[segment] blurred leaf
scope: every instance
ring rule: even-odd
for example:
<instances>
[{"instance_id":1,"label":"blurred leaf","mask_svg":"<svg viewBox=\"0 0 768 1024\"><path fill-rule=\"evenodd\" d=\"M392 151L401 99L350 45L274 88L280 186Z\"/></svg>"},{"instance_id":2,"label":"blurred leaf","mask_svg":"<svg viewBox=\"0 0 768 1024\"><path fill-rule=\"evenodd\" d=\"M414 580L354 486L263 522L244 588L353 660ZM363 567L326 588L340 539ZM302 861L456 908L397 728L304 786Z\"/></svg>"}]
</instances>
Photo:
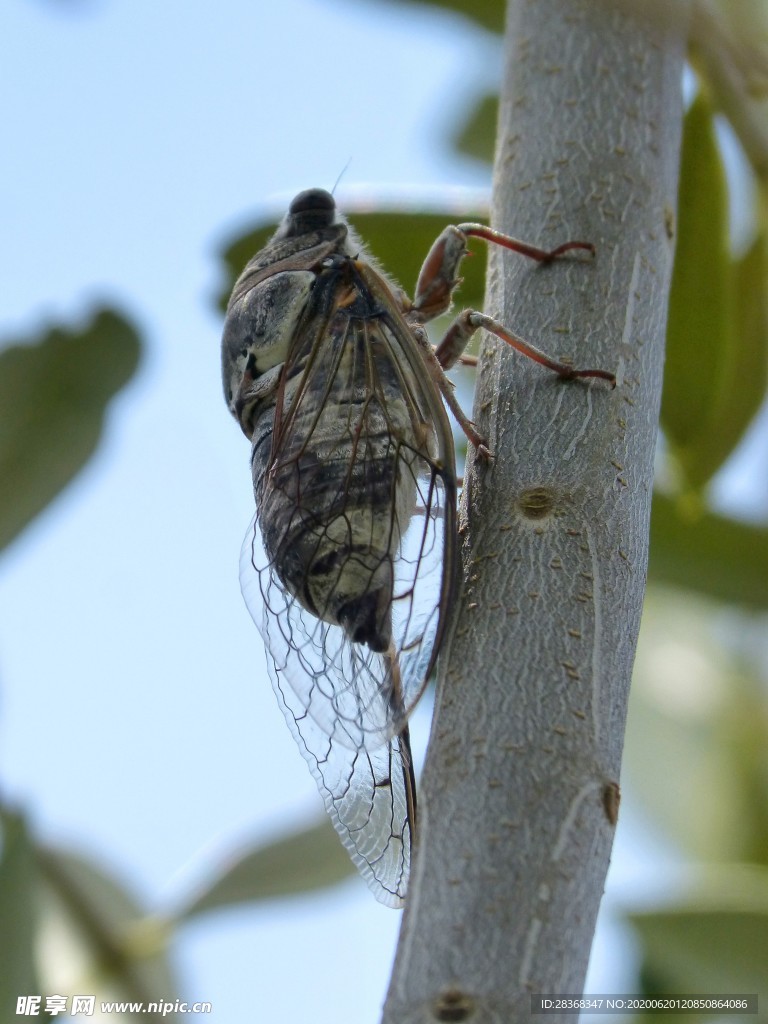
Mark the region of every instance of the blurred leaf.
<instances>
[{"instance_id":1,"label":"blurred leaf","mask_svg":"<svg viewBox=\"0 0 768 1024\"><path fill-rule=\"evenodd\" d=\"M677 249L670 298L665 377L661 416L662 425L688 486L698 491L729 458L764 399L768 380L768 265L765 238L762 234L742 258L731 262L728 245L727 187L714 126L713 110L706 97L699 95L686 116L682 157Z\"/></svg>"},{"instance_id":2,"label":"blurred leaf","mask_svg":"<svg viewBox=\"0 0 768 1024\"><path fill-rule=\"evenodd\" d=\"M27 995L42 995L35 971L34 946L36 913L35 896L36 869L33 851L23 818L15 813L4 811L0 815L0 847L2 854L0 861L0 966L0 1020L11 1020L16 1013L17 997Z\"/></svg>"},{"instance_id":3,"label":"blurred leaf","mask_svg":"<svg viewBox=\"0 0 768 1024\"><path fill-rule=\"evenodd\" d=\"M125 888L103 870L81 856L59 850L43 848L37 850L37 861L47 890L48 941L42 946L49 951L48 966L52 986L61 988L73 986L79 991L104 990L100 998L150 1002L172 1001L177 998L178 988L164 948L138 949L135 941L136 925L145 919L145 910ZM59 963L74 964L75 970L71 977L56 975ZM177 1016L157 1014L141 1020L175 1020ZM72 955L76 949L80 957Z\"/></svg>"},{"instance_id":4,"label":"blurred leaf","mask_svg":"<svg viewBox=\"0 0 768 1024\"><path fill-rule=\"evenodd\" d=\"M733 4L731 0L715 0L715 6L720 10L732 33L735 41L749 49L748 55L753 62L753 68L756 74L762 70L764 76L768 71L766 64L768 37L768 10L764 0L740 0L740 4ZM766 82L764 77L760 83L765 90Z\"/></svg>"},{"instance_id":5,"label":"blurred leaf","mask_svg":"<svg viewBox=\"0 0 768 1024\"><path fill-rule=\"evenodd\" d=\"M388 0L389 4L396 7L411 6L436 7L458 14L487 30L496 33L502 33L504 29L505 5L501 0Z\"/></svg>"},{"instance_id":6,"label":"blurred leaf","mask_svg":"<svg viewBox=\"0 0 768 1024\"><path fill-rule=\"evenodd\" d=\"M742 258L734 262L732 269L732 281L734 292L734 342L730 386L722 398L718 413L718 423L712 439L715 450L711 460L717 469L736 447L764 400L768 383L768 251L764 232L755 241Z\"/></svg>"},{"instance_id":7,"label":"blurred leaf","mask_svg":"<svg viewBox=\"0 0 768 1024\"><path fill-rule=\"evenodd\" d=\"M690 27L689 56L719 111L727 118L756 174L765 181L768 170L768 105L766 101L768 81L768 48L766 44L766 25L768 21L765 0L717 0L713 3L693 5Z\"/></svg>"},{"instance_id":8,"label":"blurred leaf","mask_svg":"<svg viewBox=\"0 0 768 1024\"><path fill-rule=\"evenodd\" d=\"M746 819L741 828L743 836L743 860L768 867L768 773L766 769L765 753L768 748L768 706L762 686L758 680L753 691L736 708L731 708L727 718L728 726L725 737L726 750L737 782L737 789Z\"/></svg>"},{"instance_id":9,"label":"blurred leaf","mask_svg":"<svg viewBox=\"0 0 768 1024\"><path fill-rule=\"evenodd\" d=\"M108 402L129 380L138 366L140 339L134 327L116 312L104 308L94 314L90 324L80 331L52 328L34 342L6 347L0 352L0 477L3 481L3 501L0 507L0 549L9 543L77 474L98 446Z\"/></svg>"},{"instance_id":10,"label":"blurred leaf","mask_svg":"<svg viewBox=\"0 0 768 1024\"><path fill-rule=\"evenodd\" d=\"M215 302L220 312L225 313L234 284L250 258L263 248L276 229L278 222L270 220L250 229L244 234L239 236L227 245L220 254L224 265L224 278L221 290L216 297Z\"/></svg>"},{"instance_id":11,"label":"blurred leaf","mask_svg":"<svg viewBox=\"0 0 768 1024\"><path fill-rule=\"evenodd\" d=\"M498 118L499 97L497 93L489 93L482 97L475 105L466 121L454 134L452 140L453 148L461 153L490 164L493 162Z\"/></svg>"},{"instance_id":12,"label":"blurred leaf","mask_svg":"<svg viewBox=\"0 0 768 1024\"><path fill-rule=\"evenodd\" d=\"M350 221L382 266L398 280L409 295L413 294L419 273L431 246L446 226L459 220L464 221L485 220L484 215L475 211L463 211L460 218L454 209L443 213L381 212L365 213L350 212ZM465 258L461 265L461 285L457 292L457 304L461 307L482 308L485 291L486 245L470 242L474 254Z\"/></svg>"},{"instance_id":13,"label":"blurred leaf","mask_svg":"<svg viewBox=\"0 0 768 1024\"><path fill-rule=\"evenodd\" d=\"M643 960L643 974L654 979L666 993L724 993L765 994L768 983L768 872L740 868L722 869L705 875L697 891L670 908L628 915L641 943ZM658 991L645 994L664 994Z\"/></svg>"},{"instance_id":14,"label":"blurred leaf","mask_svg":"<svg viewBox=\"0 0 768 1024\"><path fill-rule=\"evenodd\" d=\"M173 916L176 921L184 920L210 910L249 902L293 895L331 886L355 873L352 863L329 822L325 819L316 825L294 833L274 843L244 852L197 892L191 900Z\"/></svg>"},{"instance_id":15,"label":"blurred leaf","mask_svg":"<svg viewBox=\"0 0 768 1024\"><path fill-rule=\"evenodd\" d=\"M460 221L482 220L484 215L476 211L464 210L459 217L455 208L443 213L416 213L404 211L372 212L355 212L347 207L344 211L367 247L388 273L393 275L410 295L413 291L419 272L432 244L446 225ZM218 299L218 307L224 312L235 281L249 259L264 246L273 233L277 225L273 222L255 228L229 244L222 254L225 267L225 281ZM477 255L467 257L462 264L461 270L463 283L458 294L458 301L462 307L482 308L485 286L486 257L481 243L474 248Z\"/></svg>"},{"instance_id":16,"label":"blurred leaf","mask_svg":"<svg viewBox=\"0 0 768 1024\"><path fill-rule=\"evenodd\" d=\"M670 295L665 372L661 411L661 424L690 486L698 489L716 468L701 463L711 440L722 395L732 384L732 345L735 341L732 320L731 272L728 244L728 202L725 175L715 134L713 112L703 94L698 95L685 117L681 161L676 255Z\"/></svg>"},{"instance_id":17,"label":"blurred leaf","mask_svg":"<svg viewBox=\"0 0 768 1024\"><path fill-rule=\"evenodd\" d=\"M687 519L680 514L679 504L655 492L652 506L649 579L696 591L723 601L760 609L768 609L768 528L752 525L712 513L706 513L696 518Z\"/></svg>"},{"instance_id":18,"label":"blurred leaf","mask_svg":"<svg viewBox=\"0 0 768 1024\"><path fill-rule=\"evenodd\" d=\"M729 656L717 637L722 625L721 606L675 591L650 587L645 604L634 671L627 727L625 762L628 786L658 826L688 858L700 861L747 861L768 864L768 775L765 770L765 751L768 747L768 704L759 679L752 677L746 664Z\"/></svg>"},{"instance_id":19,"label":"blurred leaf","mask_svg":"<svg viewBox=\"0 0 768 1024\"><path fill-rule=\"evenodd\" d=\"M760 408L765 397L768 380L768 267L765 236L761 234L741 259L734 261L729 270L732 319L727 344L730 357L722 368L717 394L713 396L707 424L684 451L683 461L689 483L699 485L705 483L725 462L740 442L747 428Z\"/></svg>"}]
</instances>

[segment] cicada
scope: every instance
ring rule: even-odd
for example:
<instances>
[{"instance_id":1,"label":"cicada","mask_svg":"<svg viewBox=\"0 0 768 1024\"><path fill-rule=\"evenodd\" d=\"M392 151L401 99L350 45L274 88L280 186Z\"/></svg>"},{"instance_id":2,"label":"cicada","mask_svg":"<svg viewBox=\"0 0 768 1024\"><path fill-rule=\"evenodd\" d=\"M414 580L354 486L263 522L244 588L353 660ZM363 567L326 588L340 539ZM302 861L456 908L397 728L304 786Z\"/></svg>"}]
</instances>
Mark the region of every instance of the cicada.
<instances>
[{"instance_id":1,"label":"cicada","mask_svg":"<svg viewBox=\"0 0 768 1024\"><path fill-rule=\"evenodd\" d=\"M266 644L271 679L285 717L318 785L335 829L379 901L400 906L406 893L416 810L415 787L407 720L426 685L444 638L457 581L457 484L453 441L444 401L483 456L488 454L482 438L460 409L444 371L459 359L473 331L481 326L564 377L613 378L602 370L578 370L550 359L486 315L469 309L458 316L435 351L429 342L423 325L449 309L469 236L482 237L544 262L589 243L572 242L546 252L474 223L447 227L430 249L411 301L370 257L327 191L312 188L297 195L273 238L244 268L229 300L222 345L223 384L228 406L250 442L256 510L242 549L239 578L248 609Z\"/></svg>"}]
</instances>

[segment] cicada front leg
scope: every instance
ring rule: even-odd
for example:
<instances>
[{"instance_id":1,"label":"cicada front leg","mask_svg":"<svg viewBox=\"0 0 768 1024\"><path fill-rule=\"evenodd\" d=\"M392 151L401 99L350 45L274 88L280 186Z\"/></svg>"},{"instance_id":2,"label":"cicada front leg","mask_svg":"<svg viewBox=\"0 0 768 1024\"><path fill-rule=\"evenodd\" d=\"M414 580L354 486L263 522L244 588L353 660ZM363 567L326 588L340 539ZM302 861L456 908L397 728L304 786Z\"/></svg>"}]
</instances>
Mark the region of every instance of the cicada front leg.
<instances>
[{"instance_id":1,"label":"cicada front leg","mask_svg":"<svg viewBox=\"0 0 768 1024\"><path fill-rule=\"evenodd\" d=\"M453 293L460 282L458 272L461 261L468 254L467 241L469 237L475 237L503 246L541 263L548 263L574 250L586 251L590 256L594 255L594 246L590 243L579 241L565 242L551 250L545 250L525 243L480 224L466 223L447 226L433 244L424 262L418 278L412 311L422 324L446 312L450 307Z\"/></svg>"},{"instance_id":2,"label":"cicada front leg","mask_svg":"<svg viewBox=\"0 0 768 1024\"><path fill-rule=\"evenodd\" d=\"M594 248L591 243L576 241L565 242L551 250L543 250L481 225L468 223L445 228L433 245L424 263L418 279L415 297L408 311L409 320L418 324L423 324L446 312L450 306L453 293L460 282L458 272L461 261L468 252L467 241L469 237L477 237L510 249L539 262L547 263L577 249L594 255ZM468 438L484 456L489 454L485 442L475 429L474 424L464 415L455 398L452 385L444 373L459 360L466 365L476 365L477 359L463 354L474 332L482 327L523 354L566 379L585 378L603 379L615 387L615 374L601 369L581 369L553 359L536 347L513 333L497 320L479 311L466 309L457 316L430 357L426 356L430 371L446 402Z\"/></svg>"}]
</instances>

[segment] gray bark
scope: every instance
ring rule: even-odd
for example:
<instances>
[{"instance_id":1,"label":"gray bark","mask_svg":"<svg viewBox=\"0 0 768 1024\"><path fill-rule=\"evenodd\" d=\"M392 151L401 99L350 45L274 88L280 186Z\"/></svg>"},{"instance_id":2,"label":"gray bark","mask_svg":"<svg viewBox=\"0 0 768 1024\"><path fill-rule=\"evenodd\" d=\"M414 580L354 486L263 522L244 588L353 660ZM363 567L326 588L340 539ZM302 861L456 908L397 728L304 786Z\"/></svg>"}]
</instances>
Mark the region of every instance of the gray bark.
<instances>
[{"instance_id":1,"label":"gray bark","mask_svg":"<svg viewBox=\"0 0 768 1024\"><path fill-rule=\"evenodd\" d=\"M618 387L562 380L486 337L473 414L495 457L488 466L471 458L462 506L465 579L454 633L442 661L433 729L421 787L416 860L384 1022L530 1022L530 993L581 993L614 834L627 700L645 582L654 449L660 398L667 299L672 263L682 105L683 19L638 17L631 7L592 0L511 0L506 39L507 56L496 158L492 225L547 248L568 239L589 240L598 248L594 262L573 256L543 267L498 249L491 254L486 311L555 357L616 371Z\"/></svg>"}]
</instances>

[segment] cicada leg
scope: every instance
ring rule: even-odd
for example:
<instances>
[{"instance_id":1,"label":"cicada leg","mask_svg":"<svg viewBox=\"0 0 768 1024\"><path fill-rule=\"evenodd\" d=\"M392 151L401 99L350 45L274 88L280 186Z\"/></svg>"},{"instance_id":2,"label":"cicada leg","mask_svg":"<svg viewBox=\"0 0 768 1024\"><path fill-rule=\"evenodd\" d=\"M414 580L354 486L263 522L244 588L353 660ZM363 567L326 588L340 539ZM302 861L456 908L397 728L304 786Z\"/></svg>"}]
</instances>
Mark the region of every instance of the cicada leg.
<instances>
[{"instance_id":1,"label":"cicada leg","mask_svg":"<svg viewBox=\"0 0 768 1024\"><path fill-rule=\"evenodd\" d=\"M454 394L454 386L447 376L439 358L440 346L436 350L432 348L423 329L417 326L414 330L414 335L422 351L429 373L440 392L445 402L468 439L475 447L481 457L490 457L486 439L478 433L473 422L464 413Z\"/></svg>"},{"instance_id":2,"label":"cicada leg","mask_svg":"<svg viewBox=\"0 0 768 1024\"><path fill-rule=\"evenodd\" d=\"M548 263L574 250L582 250L594 256L594 247L591 243L579 241L568 241L548 251L525 243L480 224L466 223L457 226L451 225L447 226L433 244L424 262L418 278L414 300L409 307L410 316L421 323L425 323L446 312L450 307L453 293L460 282L458 272L461 261L468 253L467 242L468 237L475 237L503 246L541 263Z\"/></svg>"},{"instance_id":3,"label":"cicada leg","mask_svg":"<svg viewBox=\"0 0 768 1024\"><path fill-rule=\"evenodd\" d=\"M592 243L580 241L567 241L550 250L545 250L516 239L481 224L467 223L458 226L458 230L468 237L478 237L510 249L539 262L550 262L569 252L576 250L586 251L592 257L595 253L595 248Z\"/></svg>"},{"instance_id":4,"label":"cicada leg","mask_svg":"<svg viewBox=\"0 0 768 1024\"><path fill-rule=\"evenodd\" d=\"M448 310L453 292L459 284L458 270L462 259L467 253L467 238L477 237L510 249L540 262L548 263L576 249L595 255L592 243L577 241L566 242L550 250L545 250L520 241L482 225L466 223L445 228L431 248L420 273L414 300L405 310L407 318L415 327L430 321ZM615 374L601 369L581 369L554 359L530 343L514 334L494 318L476 310L464 310L455 319L434 351L419 338L430 372L448 406L471 443L476 446L480 455L489 456L485 440L478 434L473 423L464 414L455 398L452 385L444 373L458 361L466 365L477 365L476 357L463 355L471 336L480 328L487 330L524 355L566 379L591 378L605 380L615 387Z\"/></svg>"},{"instance_id":5,"label":"cicada leg","mask_svg":"<svg viewBox=\"0 0 768 1024\"><path fill-rule=\"evenodd\" d=\"M600 369L580 369L553 359L532 344L515 335L504 327L500 322L485 314L474 310L465 310L455 318L435 351L436 358L443 369L450 369L461 356L463 351L477 329L482 328L493 334L527 357L551 370L566 379L585 378L592 378L605 380L615 387L615 376L612 372Z\"/></svg>"}]
</instances>

